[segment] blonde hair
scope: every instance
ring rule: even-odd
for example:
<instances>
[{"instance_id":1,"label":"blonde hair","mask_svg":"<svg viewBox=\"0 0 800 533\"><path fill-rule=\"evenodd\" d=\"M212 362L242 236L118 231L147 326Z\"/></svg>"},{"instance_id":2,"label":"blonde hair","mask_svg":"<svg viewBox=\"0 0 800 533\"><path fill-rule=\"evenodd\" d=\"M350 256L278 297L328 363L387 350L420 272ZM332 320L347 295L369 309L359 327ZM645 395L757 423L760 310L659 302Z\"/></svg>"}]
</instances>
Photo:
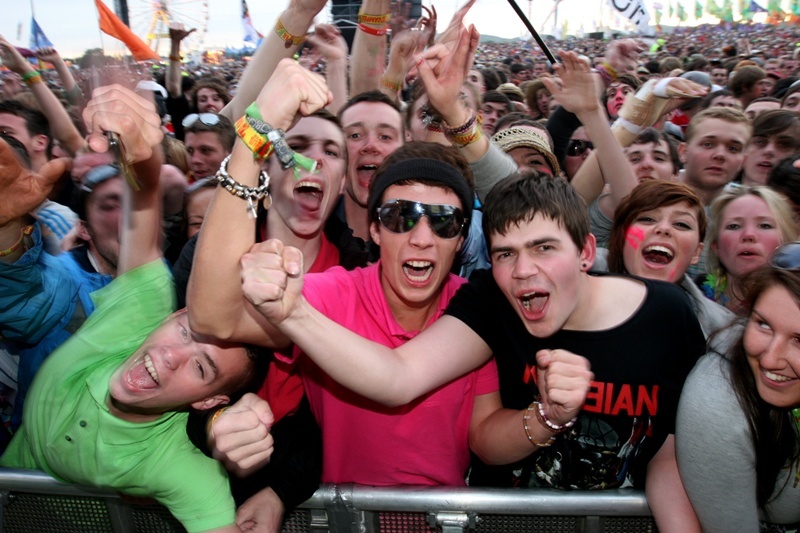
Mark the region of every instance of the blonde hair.
<instances>
[{"instance_id":1,"label":"blonde hair","mask_svg":"<svg viewBox=\"0 0 800 533\"><path fill-rule=\"evenodd\" d=\"M798 228L791 205L783 195L766 186L739 186L721 194L711 203L706 247L708 254L706 262L708 271L723 274L727 273L712 245L716 244L719 236L720 227L724 211L734 200L749 195L762 199L766 204L775 220L782 244L783 243L795 240L798 234Z\"/></svg>"},{"instance_id":2,"label":"blonde hair","mask_svg":"<svg viewBox=\"0 0 800 533\"><path fill-rule=\"evenodd\" d=\"M685 132L685 142L689 143L696 134L700 123L707 119L717 119L736 124L740 123L745 125L752 134L752 126L748 118L741 110L727 107L711 107L699 113L692 118Z\"/></svg>"}]
</instances>

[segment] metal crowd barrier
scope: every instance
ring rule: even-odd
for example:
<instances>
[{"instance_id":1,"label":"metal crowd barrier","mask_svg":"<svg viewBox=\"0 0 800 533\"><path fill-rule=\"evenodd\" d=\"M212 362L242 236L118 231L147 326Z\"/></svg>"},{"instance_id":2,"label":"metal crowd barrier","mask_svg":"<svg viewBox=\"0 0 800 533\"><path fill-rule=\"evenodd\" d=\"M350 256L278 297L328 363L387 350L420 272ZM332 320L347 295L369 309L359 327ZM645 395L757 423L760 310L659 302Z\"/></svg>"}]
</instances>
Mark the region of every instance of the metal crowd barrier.
<instances>
[{"instance_id":1,"label":"metal crowd barrier","mask_svg":"<svg viewBox=\"0 0 800 533\"><path fill-rule=\"evenodd\" d=\"M648 533L657 531L643 492L627 489L599 491L562 491L535 489L485 489L466 487L398 487L386 488L345 484L322 486L310 499L285 517L282 533L523 533ZM0 533L88 533L181 532L185 531L165 508L157 504L130 500L112 492L60 483L42 472L0 468Z\"/></svg>"}]
</instances>

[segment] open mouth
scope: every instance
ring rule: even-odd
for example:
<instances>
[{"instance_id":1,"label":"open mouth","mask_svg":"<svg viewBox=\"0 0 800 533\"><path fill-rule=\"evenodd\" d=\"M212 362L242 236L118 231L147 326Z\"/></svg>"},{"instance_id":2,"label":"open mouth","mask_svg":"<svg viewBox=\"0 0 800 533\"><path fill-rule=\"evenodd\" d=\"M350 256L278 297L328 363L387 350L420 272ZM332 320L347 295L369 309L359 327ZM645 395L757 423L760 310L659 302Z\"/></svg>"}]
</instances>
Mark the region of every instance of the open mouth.
<instances>
[{"instance_id":1,"label":"open mouth","mask_svg":"<svg viewBox=\"0 0 800 533\"><path fill-rule=\"evenodd\" d=\"M129 369L126 378L129 385L135 389L140 390L153 389L159 387L159 377L154 364L149 354L144 354L146 355Z\"/></svg>"},{"instance_id":2,"label":"open mouth","mask_svg":"<svg viewBox=\"0 0 800 533\"><path fill-rule=\"evenodd\" d=\"M315 211L319 209L321 205L324 192L321 185L314 181L306 180L302 180L294 186L294 197L298 204L305 209L311 211Z\"/></svg>"},{"instance_id":3,"label":"open mouth","mask_svg":"<svg viewBox=\"0 0 800 533\"><path fill-rule=\"evenodd\" d=\"M409 261L403 264L403 271L404 273L410 281L419 283L427 281L431 276L435 266L429 261Z\"/></svg>"},{"instance_id":4,"label":"open mouth","mask_svg":"<svg viewBox=\"0 0 800 533\"><path fill-rule=\"evenodd\" d=\"M379 166L375 164L364 164L356 167L357 172L359 181L366 187L368 187L373 175Z\"/></svg>"},{"instance_id":5,"label":"open mouth","mask_svg":"<svg viewBox=\"0 0 800 533\"><path fill-rule=\"evenodd\" d=\"M542 313L549 298L549 293L531 292L522 295L519 299L525 311L535 313Z\"/></svg>"},{"instance_id":6,"label":"open mouth","mask_svg":"<svg viewBox=\"0 0 800 533\"><path fill-rule=\"evenodd\" d=\"M760 257L760 254L750 250L744 250L737 254L741 257L749 258L753 258Z\"/></svg>"},{"instance_id":7,"label":"open mouth","mask_svg":"<svg viewBox=\"0 0 800 533\"><path fill-rule=\"evenodd\" d=\"M669 248L658 245L652 245L645 248L642 253L643 257L646 262L661 265L668 265L674 258L674 253Z\"/></svg>"}]
</instances>

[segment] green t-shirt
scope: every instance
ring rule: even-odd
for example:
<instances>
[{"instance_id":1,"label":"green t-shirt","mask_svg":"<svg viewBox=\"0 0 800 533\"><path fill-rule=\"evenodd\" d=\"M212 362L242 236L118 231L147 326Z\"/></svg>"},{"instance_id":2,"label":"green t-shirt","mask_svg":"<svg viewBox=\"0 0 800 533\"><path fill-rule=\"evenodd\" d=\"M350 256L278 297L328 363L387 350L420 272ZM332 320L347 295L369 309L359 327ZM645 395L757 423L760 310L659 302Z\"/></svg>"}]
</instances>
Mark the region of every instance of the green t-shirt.
<instances>
[{"instance_id":1,"label":"green t-shirt","mask_svg":"<svg viewBox=\"0 0 800 533\"><path fill-rule=\"evenodd\" d=\"M190 443L185 432L186 412L172 412L148 423L133 423L111 415L106 404L109 380L114 371L133 353L174 309L174 293L171 275L162 261L158 260L123 274L106 287L92 294L97 309L76 333L47 359L37 374L25 403L23 424L0 461L1 466L40 469L63 481L112 489L133 495L153 497L168 508L190 533L234 524L235 508L225 471L218 462L205 456Z\"/></svg>"}]
</instances>

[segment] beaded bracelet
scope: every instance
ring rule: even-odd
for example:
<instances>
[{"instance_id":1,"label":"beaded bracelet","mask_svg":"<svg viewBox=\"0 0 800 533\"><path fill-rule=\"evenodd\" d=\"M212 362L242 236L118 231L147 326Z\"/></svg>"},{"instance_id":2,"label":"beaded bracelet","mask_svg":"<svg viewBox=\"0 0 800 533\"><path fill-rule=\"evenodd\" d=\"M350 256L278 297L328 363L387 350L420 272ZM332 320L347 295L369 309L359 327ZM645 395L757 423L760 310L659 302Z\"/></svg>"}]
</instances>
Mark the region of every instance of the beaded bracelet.
<instances>
[{"instance_id":1,"label":"beaded bracelet","mask_svg":"<svg viewBox=\"0 0 800 533\"><path fill-rule=\"evenodd\" d=\"M358 13L358 23L373 24L387 24L389 21L391 16L389 12L383 15L374 15L366 14L360 11Z\"/></svg>"},{"instance_id":2,"label":"beaded bracelet","mask_svg":"<svg viewBox=\"0 0 800 533\"><path fill-rule=\"evenodd\" d=\"M537 409L536 414L537 418L541 424L545 426L552 431L556 433L560 433L572 427L575 423L577 419L577 415L563 425L559 425L549 420L540 401L536 401L531 404L531 406L536 405Z\"/></svg>"},{"instance_id":3,"label":"beaded bracelet","mask_svg":"<svg viewBox=\"0 0 800 533\"><path fill-rule=\"evenodd\" d=\"M360 22L357 27L360 30L368 34L375 36L382 36L386 34L388 30L388 26L384 26L383 28L372 28Z\"/></svg>"},{"instance_id":4,"label":"beaded bracelet","mask_svg":"<svg viewBox=\"0 0 800 533\"><path fill-rule=\"evenodd\" d=\"M473 114L467 122L461 126L456 128L452 128L445 126L444 131L446 135L451 136L460 135L471 130L478 119L478 114Z\"/></svg>"},{"instance_id":5,"label":"beaded bracelet","mask_svg":"<svg viewBox=\"0 0 800 533\"><path fill-rule=\"evenodd\" d=\"M34 227L32 225L20 227L20 234L18 240L10 247L4 250L0 250L0 257L4 257L10 255L20 248L23 242L25 237L30 235L33 231Z\"/></svg>"},{"instance_id":6,"label":"beaded bracelet","mask_svg":"<svg viewBox=\"0 0 800 533\"><path fill-rule=\"evenodd\" d=\"M235 124L237 134L253 153L254 159L259 160L264 160L270 157L273 151L273 145L265 136L251 126L249 122L249 117L241 117Z\"/></svg>"},{"instance_id":7,"label":"beaded bracelet","mask_svg":"<svg viewBox=\"0 0 800 533\"><path fill-rule=\"evenodd\" d=\"M535 440L531 434L528 425L528 421L530 418L530 413L534 408L534 404L539 402L534 402L527 408L523 416L523 425L525 433L527 437L531 444L538 448L548 447L552 445L555 440L555 436L550 436L546 442L542 443Z\"/></svg>"},{"instance_id":8,"label":"beaded bracelet","mask_svg":"<svg viewBox=\"0 0 800 533\"><path fill-rule=\"evenodd\" d=\"M246 208L248 213L248 218L256 218L256 202L266 198L265 205L268 200L271 206L271 199L268 192L269 182L269 175L262 169L259 174L259 185L256 187L251 187L245 186L237 182L227 171L228 163L232 155L228 155L222 162L220 168L215 176L217 180L223 188L233 195L246 200L248 204ZM264 208L268 208L267 204Z\"/></svg>"},{"instance_id":9,"label":"beaded bracelet","mask_svg":"<svg viewBox=\"0 0 800 533\"><path fill-rule=\"evenodd\" d=\"M290 33L284 26L279 18L276 23L274 30L279 38L284 41L284 45L287 49L294 45L300 45L305 41L306 37L305 35L300 36L296 36Z\"/></svg>"}]
</instances>

